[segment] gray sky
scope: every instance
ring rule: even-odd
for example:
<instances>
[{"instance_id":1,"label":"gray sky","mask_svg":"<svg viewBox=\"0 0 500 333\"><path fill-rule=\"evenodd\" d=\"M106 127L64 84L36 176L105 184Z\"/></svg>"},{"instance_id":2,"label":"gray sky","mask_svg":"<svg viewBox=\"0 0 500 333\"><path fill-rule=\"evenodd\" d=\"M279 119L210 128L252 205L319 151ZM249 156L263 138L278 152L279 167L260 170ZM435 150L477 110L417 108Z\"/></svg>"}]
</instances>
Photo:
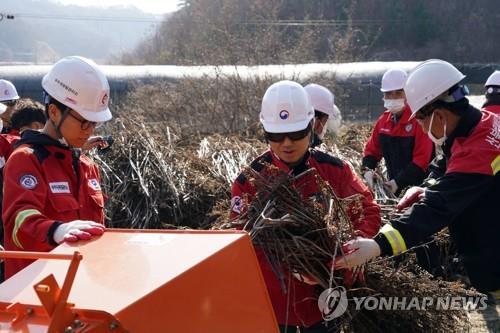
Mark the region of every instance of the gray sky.
<instances>
[{"instance_id":1,"label":"gray sky","mask_svg":"<svg viewBox=\"0 0 500 333\"><path fill-rule=\"evenodd\" d=\"M174 11L177 9L178 0L84 0L86 1L78 0L52 0L50 1L66 4L72 4L80 6L91 6L106 7L120 5L127 6L132 5L138 8L147 13L162 14Z\"/></svg>"}]
</instances>

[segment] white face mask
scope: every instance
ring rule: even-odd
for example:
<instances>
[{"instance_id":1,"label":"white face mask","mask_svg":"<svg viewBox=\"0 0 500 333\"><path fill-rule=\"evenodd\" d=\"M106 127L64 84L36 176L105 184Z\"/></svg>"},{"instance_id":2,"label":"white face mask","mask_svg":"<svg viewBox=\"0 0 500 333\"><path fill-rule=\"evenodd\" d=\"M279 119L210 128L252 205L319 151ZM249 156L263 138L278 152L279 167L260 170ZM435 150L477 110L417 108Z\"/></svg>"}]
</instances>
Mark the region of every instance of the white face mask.
<instances>
[{"instance_id":1,"label":"white face mask","mask_svg":"<svg viewBox=\"0 0 500 333\"><path fill-rule=\"evenodd\" d=\"M405 105L405 99L383 99L384 103L384 107L392 113L394 113L392 114L400 112L404 107Z\"/></svg>"},{"instance_id":2,"label":"white face mask","mask_svg":"<svg viewBox=\"0 0 500 333\"><path fill-rule=\"evenodd\" d=\"M428 136L432 142L441 147L447 138L446 133L447 129L447 125L445 120L444 127L444 132L443 137L439 138L437 138L433 135L431 130L432 128L433 117L435 113L433 112L431 116L431 120L430 120L428 132L427 131Z\"/></svg>"}]
</instances>

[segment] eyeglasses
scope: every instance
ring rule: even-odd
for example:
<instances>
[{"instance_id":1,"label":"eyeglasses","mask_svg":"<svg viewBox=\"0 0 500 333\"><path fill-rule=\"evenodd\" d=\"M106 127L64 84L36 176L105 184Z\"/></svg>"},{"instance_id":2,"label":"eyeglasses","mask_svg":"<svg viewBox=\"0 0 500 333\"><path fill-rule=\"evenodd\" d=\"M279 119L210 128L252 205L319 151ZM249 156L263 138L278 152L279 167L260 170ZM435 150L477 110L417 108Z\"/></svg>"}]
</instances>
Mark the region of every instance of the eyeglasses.
<instances>
[{"instance_id":1,"label":"eyeglasses","mask_svg":"<svg viewBox=\"0 0 500 333\"><path fill-rule=\"evenodd\" d=\"M75 116L71 110L69 110L68 113L69 117L70 116L79 122L80 122L80 126L83 131L87 130L91 127L94 128L98 126L99 124L100 123L88 121L84 119L80 119L79 117Z\"/></svg>"},{"instance_id":2,"label":"eyeglasses","mask_svg":"<svg viewBox=\"0 0 500 333\"><path fill-rule=\"evenodd\" d=\"M17 102L17 100L11 100L7 101L4 101L0 102L7 106L15 106Z\"/></svg>"},{"instance_id":3,"label":"eyeglasses","mask_svg":"<svg viewBox=\"0 0 500 333\"><path fill-rule=\"evenodd\" d=\"M285 133L273 133L265 132L265 135L266 139L272 142L280 142L284 141L286 137L293 141L297 141L302 139L306 137L309 133L311 130L311 124L309 124L306 129L300 131Z\"/></svg>"}]
</instances>

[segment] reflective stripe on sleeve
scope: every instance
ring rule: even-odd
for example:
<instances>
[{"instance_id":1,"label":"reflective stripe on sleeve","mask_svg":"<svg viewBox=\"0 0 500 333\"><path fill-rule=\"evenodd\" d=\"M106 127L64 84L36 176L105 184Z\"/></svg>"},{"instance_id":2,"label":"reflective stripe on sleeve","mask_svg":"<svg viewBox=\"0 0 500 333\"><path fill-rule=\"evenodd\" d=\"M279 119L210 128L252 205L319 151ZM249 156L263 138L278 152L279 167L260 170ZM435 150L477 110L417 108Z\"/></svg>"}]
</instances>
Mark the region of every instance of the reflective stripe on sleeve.
<instances>
[{"instance_id":1,"label":"reflective stripe on sleeve","mask_svg":"<svg viewBox=\"0 0 500 333\"><path fill-rule=\"evenodd\" d=\"M496 157L491 164L492 169L493 173L493 175L496 175L500 170L500 155Z\"/></svg>"},{"instance_id":2,"label":"reflective stripe on sleeve","mask_svg":"<svg viewBox=\"0 0 500 333\"><path fill-rule=\"evenodd\" d=\"M391 226L390 224L386 224L380 229L380 233L384 235L390 244L393 252L393 254L398 254L403 252L407 250L406 244L399 231Z\"/></svg>"},{"instance_id":3,"label":"reflective stripe on sleeve","mask_svg":"<svg viewBox=\"0 0 500 333\"><path fill-rule=\"evenodd\" d=\"M12 233L12 238L15 245L21 249L23 249L23 247L20 242L17 236L17 234L22 225L26 220L29 217L35 215L42 215L38 210L34 209L28 209L18 212L18 213L15 220L15 224Z\"/></svg>"}]
</instances>

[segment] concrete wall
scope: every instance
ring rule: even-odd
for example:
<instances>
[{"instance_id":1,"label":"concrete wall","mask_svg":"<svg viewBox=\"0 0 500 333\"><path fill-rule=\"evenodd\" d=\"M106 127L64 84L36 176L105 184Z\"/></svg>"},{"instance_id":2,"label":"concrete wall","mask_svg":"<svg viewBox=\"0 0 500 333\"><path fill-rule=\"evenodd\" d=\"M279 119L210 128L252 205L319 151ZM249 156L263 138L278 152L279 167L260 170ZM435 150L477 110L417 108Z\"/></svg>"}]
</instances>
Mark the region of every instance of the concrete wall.
<instances>
[{"instance_id":1,"label":"concrete wall","mask_svg":"<svg viewBox=\"0 0 500 333\"><path fill-rule=\"evenodd\" d=\"M326 64L280 65L256 66L156 66L102 66L110 82L112 99L118 99L123 97L134 83L152 83L164 80L174 82L187 78L195 78L231 75L238 75L243 78L255 77L255 76L293 79L302 83L309 83L311 78L321 76L332 80L338 104L343 113L343 118L347 120L368 121L374 120L383 111L380 88L380 81L384 72L390 68L399 67L409 71L419 62L365 62L362 63ZM44 74L48 72L51 66L33 65L17 65L15 66L0 66L0 78L12 81L16 86L20 95L24 97L30 97L38 100L42 98L41 80ZM500 65L488 64L464 64L456 66L468 76L464 82L468 84L472 91L477 94L483 94L482 87L488 76L496 69L500 69Z\"/></svg>"}]
</instances>

